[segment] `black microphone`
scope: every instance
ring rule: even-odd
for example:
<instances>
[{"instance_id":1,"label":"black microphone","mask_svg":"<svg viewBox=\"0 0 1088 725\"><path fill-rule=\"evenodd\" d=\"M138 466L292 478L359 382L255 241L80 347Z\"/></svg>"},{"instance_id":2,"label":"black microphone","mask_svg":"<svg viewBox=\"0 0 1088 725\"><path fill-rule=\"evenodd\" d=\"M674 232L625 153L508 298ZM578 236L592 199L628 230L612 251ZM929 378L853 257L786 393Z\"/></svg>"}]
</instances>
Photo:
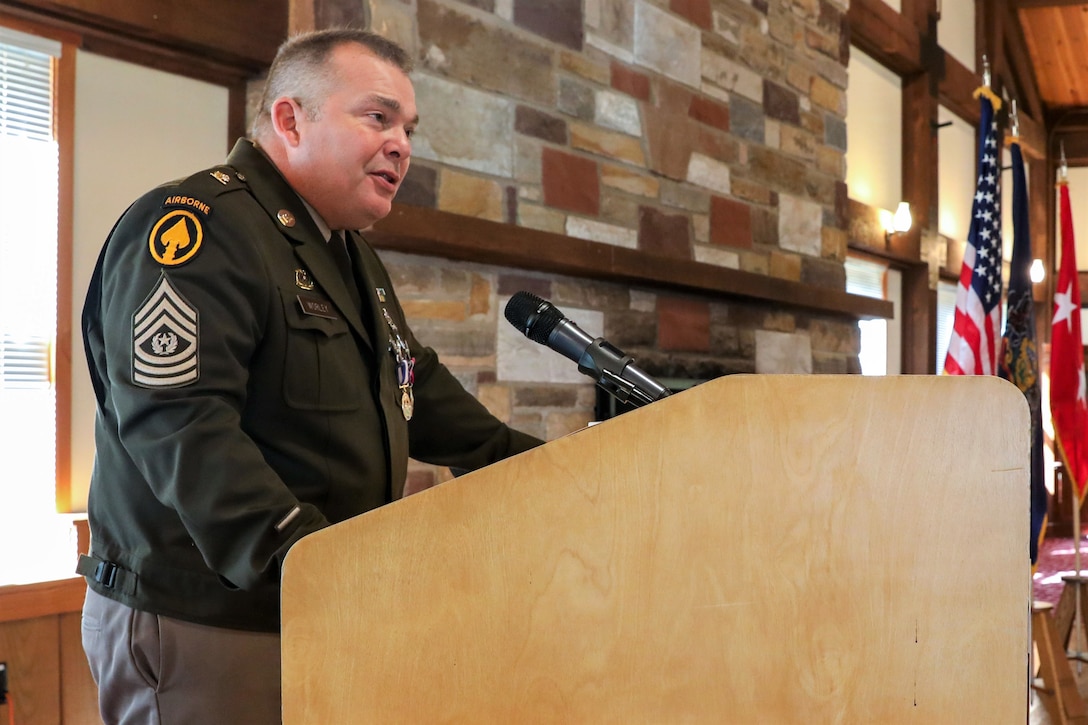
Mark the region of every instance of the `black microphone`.
<instances>
[{"instance_id":1,"label":"black microphone","mask_svg":"<svg viewBox=\"0 0 1088 725\"><path fill-rule=\"evenodd\" d=\"M598 385L622 402L644 405L670 395L667 388L633 364L633 359L603 339L590 337L551 303L524 290L514 294L506 305L505 314L508 321L530 339L554 350L577 363L579 371L595 379Z\"/></svg>"}]
</instances>

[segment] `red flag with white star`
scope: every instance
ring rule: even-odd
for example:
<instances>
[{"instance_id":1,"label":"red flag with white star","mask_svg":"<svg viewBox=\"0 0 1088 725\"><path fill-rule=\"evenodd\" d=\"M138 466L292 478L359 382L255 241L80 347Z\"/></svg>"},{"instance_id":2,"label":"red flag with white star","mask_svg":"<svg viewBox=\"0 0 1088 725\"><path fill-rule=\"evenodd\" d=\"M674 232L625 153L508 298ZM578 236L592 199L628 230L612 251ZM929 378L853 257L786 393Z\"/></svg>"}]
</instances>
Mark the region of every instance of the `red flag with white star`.
<instances>
[{"instance_id":1,"label":"red flag with white star","mask_svg":"<svg viewBox=\"0 0 1088 725\"><path fill-rule=\"evenodd\" d=\"M1072 217L1068 185L1062 180L1060 187L1061 259L1054 301L1050 371L1050 400L1056 443L1065 467L1066 474L1074 485L1079 501L1083 503L1088 478L1088 411L1081 330L1081 301L1079 289Z\"/></svg>"},{"instance_id":2,"label":"red flag with white star","mask_svg":"<svg viewBox=\"0 0 1088 725\"><path fill-rule=\"evenodd\" d=\"M1000 101L987 86L975 91L981 106L980 128L983 132L978 151L976 194L972 204L972 214L957 293L953 330L944 363L944 373L954 375L997 375L997 355L1001 335L1002 265L1000 193L1001 172L999 162L1001 152L994 111L1000 108Z\"/></svg>"}]
</instances>

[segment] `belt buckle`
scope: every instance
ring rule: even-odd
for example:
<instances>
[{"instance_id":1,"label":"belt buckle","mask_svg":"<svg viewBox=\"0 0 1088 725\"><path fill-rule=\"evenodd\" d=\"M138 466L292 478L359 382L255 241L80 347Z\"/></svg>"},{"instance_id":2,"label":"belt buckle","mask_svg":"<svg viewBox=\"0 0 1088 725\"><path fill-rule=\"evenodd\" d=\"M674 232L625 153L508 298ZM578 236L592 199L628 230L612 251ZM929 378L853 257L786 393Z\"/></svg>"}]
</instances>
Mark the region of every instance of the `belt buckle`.
<instances>
[{"instance_id":1,"label":"belt buckle","mask_svg":"<svg viewBox=\"0 0 1088 725\"><path fill-rule=\"evenodd\" d=\"M117 565L111 562L105 561L101 561L97 566L93 575L94 580L111 590L114 586L116 581Z\"/></svg>"}]
</instances>

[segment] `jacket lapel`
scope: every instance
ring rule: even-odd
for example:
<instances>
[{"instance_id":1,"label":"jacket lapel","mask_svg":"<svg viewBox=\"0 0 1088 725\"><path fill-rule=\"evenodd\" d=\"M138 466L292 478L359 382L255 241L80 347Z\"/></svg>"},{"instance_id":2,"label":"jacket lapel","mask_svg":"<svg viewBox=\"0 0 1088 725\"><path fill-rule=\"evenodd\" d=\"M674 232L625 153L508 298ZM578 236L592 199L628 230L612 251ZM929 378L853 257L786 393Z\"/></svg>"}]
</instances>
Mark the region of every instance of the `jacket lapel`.
<instances>
[{"instance_id":1,"label":"jacket lapel","mask_svg":"<svg viewBox=\"0 0 1088 725\"><path fill-rule=\"evenodd\" d=\"M271 162L248 139L240 139L228 157L227 163L244 174L244 179L256 200L276 223L281 232L293 245L296 256L325 292L364 345L373 350L374 345L361 318L361 311L356 309L348 289L324 238L303 202L282 177Z\"/></svg>"},{"instance_id":2,"label":"jacket lapel","mask_svg":"<svg viewBox=\"0 0 1088 725\"><path fill-rule=\"evenodd\" d=\"M352 329L366 345L373 350L374 345L361 318L361 311L355 307L350 293L328 249L327 244L315 228L312 236L302 240L291 238L296 242L295 251L296 255L330 297Z\"/></svg>"}]
</instances>

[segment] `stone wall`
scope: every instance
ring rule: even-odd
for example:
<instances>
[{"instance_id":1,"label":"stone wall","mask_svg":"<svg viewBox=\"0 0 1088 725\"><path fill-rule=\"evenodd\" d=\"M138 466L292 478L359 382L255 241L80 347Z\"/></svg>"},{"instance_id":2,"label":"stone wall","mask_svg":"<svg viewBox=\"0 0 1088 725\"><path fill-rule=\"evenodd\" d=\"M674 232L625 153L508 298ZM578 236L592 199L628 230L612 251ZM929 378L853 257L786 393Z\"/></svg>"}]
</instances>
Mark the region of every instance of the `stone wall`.
<instances>
[{"instance_id":1,"label":"stone wall","mask_svg":"<svg viewBox=\"0 0 1088 725\"><path fill-rule=\"evenodd\" d=\"M422 121L414 141L412 168L397 201L709 264L842 291L846 248L846 0L363 0L371 26L406 46L418 60L413 78ZM502 304L522 288L551 300L590 333L603 334L654 375L702 379L735 372L842 373L857 371L858 333L851 319L777 309L768 305L669 293L586 280L385 253L418 336L439 350L453 370L496 414L549 440L584 425L592 417L593 385L562 357L522 339L503 319ZM446 477L445 472L416 466L409 488L416 491Z\"/></svg>"}]
</instances>

